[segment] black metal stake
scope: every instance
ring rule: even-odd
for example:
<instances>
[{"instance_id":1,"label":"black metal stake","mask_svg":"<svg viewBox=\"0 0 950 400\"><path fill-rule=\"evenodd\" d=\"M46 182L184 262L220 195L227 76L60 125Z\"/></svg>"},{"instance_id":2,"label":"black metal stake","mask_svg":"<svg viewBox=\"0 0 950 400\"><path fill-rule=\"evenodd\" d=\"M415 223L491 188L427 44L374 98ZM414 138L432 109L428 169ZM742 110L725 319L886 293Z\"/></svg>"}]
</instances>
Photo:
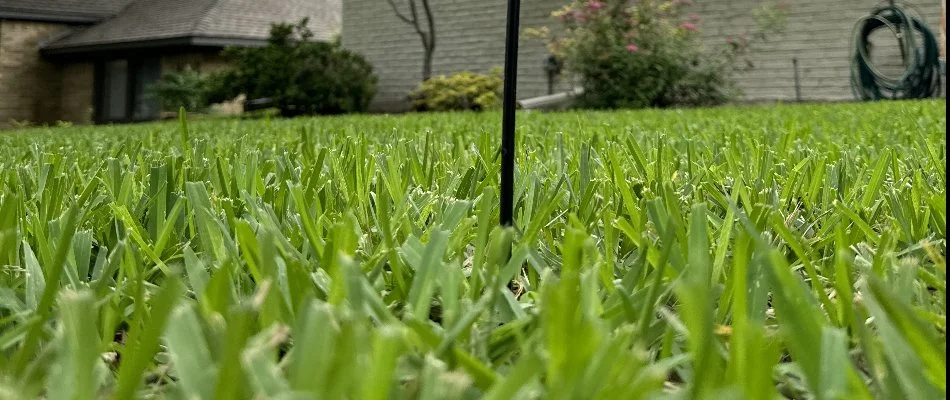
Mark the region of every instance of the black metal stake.
<instances>
[{"instance_id":1,"label":"black metal stake","mask_svg":"<svg viewBox=\"0 0 950 400\"><path fill-rule=\"evenodd\" d=\"M503 109L501 155L500 206L500 222L502 226L513 226L513 219L514 172L515 162L515 123L518 44L520 9L520 0L508 0L505 59L504 68Z\"/></svg>"},{"instance_id":2,"label":"black metal stake","mask_svg":"<svg viewBox=\"0 0 950 400\"><path fill-rule=\"evenodd\" d=\"M802 101L800 84L800 80L798 62L797 58L793 58L792 61L793 62L794 76L795 94L797 103Z\"/></svg>"}]
</instances>

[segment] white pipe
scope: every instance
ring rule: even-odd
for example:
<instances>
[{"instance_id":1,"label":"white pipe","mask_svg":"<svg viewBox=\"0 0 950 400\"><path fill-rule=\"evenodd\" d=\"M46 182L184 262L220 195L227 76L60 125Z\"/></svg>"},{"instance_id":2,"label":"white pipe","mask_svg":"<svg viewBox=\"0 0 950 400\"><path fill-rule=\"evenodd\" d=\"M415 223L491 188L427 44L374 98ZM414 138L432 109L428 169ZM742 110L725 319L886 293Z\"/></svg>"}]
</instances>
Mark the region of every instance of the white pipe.
<instances>
[{"instance_id":1,"label":"white pipe","mask_svg":"<svg viewBox=\"0 0 950 400\"><path fill-rule=\"evenodd\" d=\"M527 110L536 109L559 108L567 105L576 96L584 92L582 89L576 89L572 91L557 93L554 94L519 100L518 103L521 108Z\"/></svg>"}]
</instances>

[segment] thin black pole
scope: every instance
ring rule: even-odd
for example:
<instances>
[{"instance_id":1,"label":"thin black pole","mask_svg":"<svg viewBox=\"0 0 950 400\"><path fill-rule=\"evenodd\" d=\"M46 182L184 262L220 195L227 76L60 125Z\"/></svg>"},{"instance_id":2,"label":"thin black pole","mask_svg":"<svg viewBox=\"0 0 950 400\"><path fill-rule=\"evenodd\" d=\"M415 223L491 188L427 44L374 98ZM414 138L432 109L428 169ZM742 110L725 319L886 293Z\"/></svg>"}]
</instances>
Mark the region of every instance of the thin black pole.
<instances>
[{"instance_id":1,"label":"thin black pole","mask_svg":"<svg viewBox=\"0 0 950 400\"><path fill-rule=\"evenodd\" d=\"M515 121L518 42L520 10L520 0L508 0L505 61L504 68L503 107L501 158L500 207L500 222L502 226L513 226L513 205L515 154Z\"/></svg>"},{"instance_id":2,"label":"thin black pole","mask_svg":"<svg viewBox=\"0 0 950 400\"><path fill-rule=\"evenodd\" d=\"M794 74L795 95L797 103L802 101L800 82L799 69L797 57L792 59L793 64Z\"/></svg>"}]
</instances>

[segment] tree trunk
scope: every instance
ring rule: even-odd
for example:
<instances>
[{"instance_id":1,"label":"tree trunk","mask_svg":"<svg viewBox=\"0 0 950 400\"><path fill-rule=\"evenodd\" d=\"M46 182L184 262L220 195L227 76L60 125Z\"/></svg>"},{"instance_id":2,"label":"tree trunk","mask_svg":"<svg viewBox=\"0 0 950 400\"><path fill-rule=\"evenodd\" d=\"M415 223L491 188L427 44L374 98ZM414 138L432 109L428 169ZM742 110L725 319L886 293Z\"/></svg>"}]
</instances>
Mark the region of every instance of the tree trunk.
<instances>
[{"instance_id":1,"label":"tree trunk","mask_svg":"<svg viewBox=\"0 0 950 400\"><path fill-rule=\"evenodd\" d=\"M434 36L430 33L427 41L424 41L425 44L424 49L423 67L422 76L423 81L427 81L432 78L433 68L433 64L435 47Z\"/></svg>"},{"instance_id":2,"label":"tree trunk","mask_svg":"<svg viewBox=\"0 0 950 400\"><path fill-rule=\"evenodd\" d=\"M428 39L425 43L425 48L426 52L424 60L423 75L423 81L427 81L431 78L432 70L432 64L436 42L436 38L434 17L428 0L421 0L425 17L427 22L427 35Z\"/></svg>"},{"instance_id":3,"label":"tree trunk","mask_svg":"<svg viewBox=\"0 0 950 400\"><path fill-rule=\"evenodd\" d=\"M408 0L408 4L410 13L406 15L400 12L394 0L387 0L396 16L401 20L414 28L421 40L424 52L422 75L422 80L426 81L432 78L432 64L436 41L434 16L430 7L429 0L421 0L424 16L426 20L426 30L422 30L422 25L419 19L416 0Z\"/></svg>"},{"instance_id":4,"label":"tree trunk","mask_svg":"<svg viewBox=\"0 0 950 400\"><path fill-rule=\"evenodd\" d=\"M432 70L433 53L432 49L426 49L425 51L423 63L422 78L423 81L428 81L430 78L431 80Z\"/></svg>"}]
</instances>

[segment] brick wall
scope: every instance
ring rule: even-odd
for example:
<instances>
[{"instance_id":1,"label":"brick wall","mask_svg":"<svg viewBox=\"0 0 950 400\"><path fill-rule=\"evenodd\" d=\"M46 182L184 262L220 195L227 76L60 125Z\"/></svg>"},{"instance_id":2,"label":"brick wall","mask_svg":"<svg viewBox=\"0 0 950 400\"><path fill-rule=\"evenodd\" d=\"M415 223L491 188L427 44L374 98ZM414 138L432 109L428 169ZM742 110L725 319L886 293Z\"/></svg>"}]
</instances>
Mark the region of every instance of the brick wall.
<instances>
[{"instance_id":1,"label":"brick wall","mask_svg":"<svg viewBox=\"0 0 950 400\"><path fill-rule=\"evenodd\" d=\"M749 55L755 68L739 75L739 82L747 100L795 100L793 57L798 59L801 95L804 100L848 100L853 98L850 86L850 73L852 30L858 20L869 14L878 2L863 0L787 0L786 31ZM725 42L728 38L754 29L755 23L749 11L763 2L756 0L694 0L694 11L703 17L700 27L706 45L718 45ZM875 58L886 71L893 73L899 70L900 58L896 40L889 32L879 31L871 39L880 56ZM937 0L912 0L908 2L917 9L935 34L939 32L941 5Z\"/></svg>"},{"instance_id":2,"label":"brick wall","mask_svg":"<svg viewBox=\"0 0 950 400\"><path fill-rule=\"evenodd\" d=\"M379 90L373 105L375 109L398 110L403 104L406 96L421 80L423 52L420 39L411 27L396 17L386 0L348 0L343 2L343 22L342 35L343 45L364 55L373 66L379 78ZM466 70L484 72L503 65L505 32L506 0L430 0L436 23L436 46L433 65L433 75L446 74ZM547 79L542 69L542 61L547 52L541 41L522 38L519 51L519 77L518 88L519 98L547 94ZM564 4L565 0L524 0L522 4L521 22L523 27L535 27L545 25L552 21L550 13ZM406 0L393 0L405 10Z\"/></svg>"},{"instance_id":3,"label":"brick wall","mask_svg":"<svg viewBox=\"0 0 950 400\"><path fill-rule=\"evenodd\" d=\"M40 59L39 43L68 27L61 24L6 20L0 20L0 128L11 125L12 121L27 121L35 123L53 122L59 118L61 83L58 66Z\"/></svg>"},{"instance_id":4,"label":"brick wall","mask_svg":"<svg viewBox=\"0 0 950 400\"><path fill-rule=\"evenodd\" d=\"M852 29L856 21L870 12L877 2L864 0L787 0L787 31L749 56L755 68L737 76L746 101L790 100L795 98L793 58L798 58L802 99L807 100L843 100L853 98L850 86L850 49ZM366 56L373 65L380 79L379 90L374 106L378 109L398 109L406 94L420 81L423 52L418 38L410 27L396 18L385 0L347 0L343 6L343 45ZM468 70L483 72L502 64L504 55L505 0L431 0L436 19L437 45L433 67L436 74ZM700 25L704 46L724 45L728 37L755 29L751 11L765 2L759 0L694 0L692 10L704 18ZM546 94L547 85L541 62L546 51L540 42L523 37L520 51L518 97L523 98ZM550 13L568 0L522 0L522 28L554 25ZM939 33L941 5L937 0L911 1L935 33ZM893 68L897 51L896 42L889 38L882 38L880 46ZM395 0L396 4L405 7L405 1Z\"/></svg>"}]
</instances>

